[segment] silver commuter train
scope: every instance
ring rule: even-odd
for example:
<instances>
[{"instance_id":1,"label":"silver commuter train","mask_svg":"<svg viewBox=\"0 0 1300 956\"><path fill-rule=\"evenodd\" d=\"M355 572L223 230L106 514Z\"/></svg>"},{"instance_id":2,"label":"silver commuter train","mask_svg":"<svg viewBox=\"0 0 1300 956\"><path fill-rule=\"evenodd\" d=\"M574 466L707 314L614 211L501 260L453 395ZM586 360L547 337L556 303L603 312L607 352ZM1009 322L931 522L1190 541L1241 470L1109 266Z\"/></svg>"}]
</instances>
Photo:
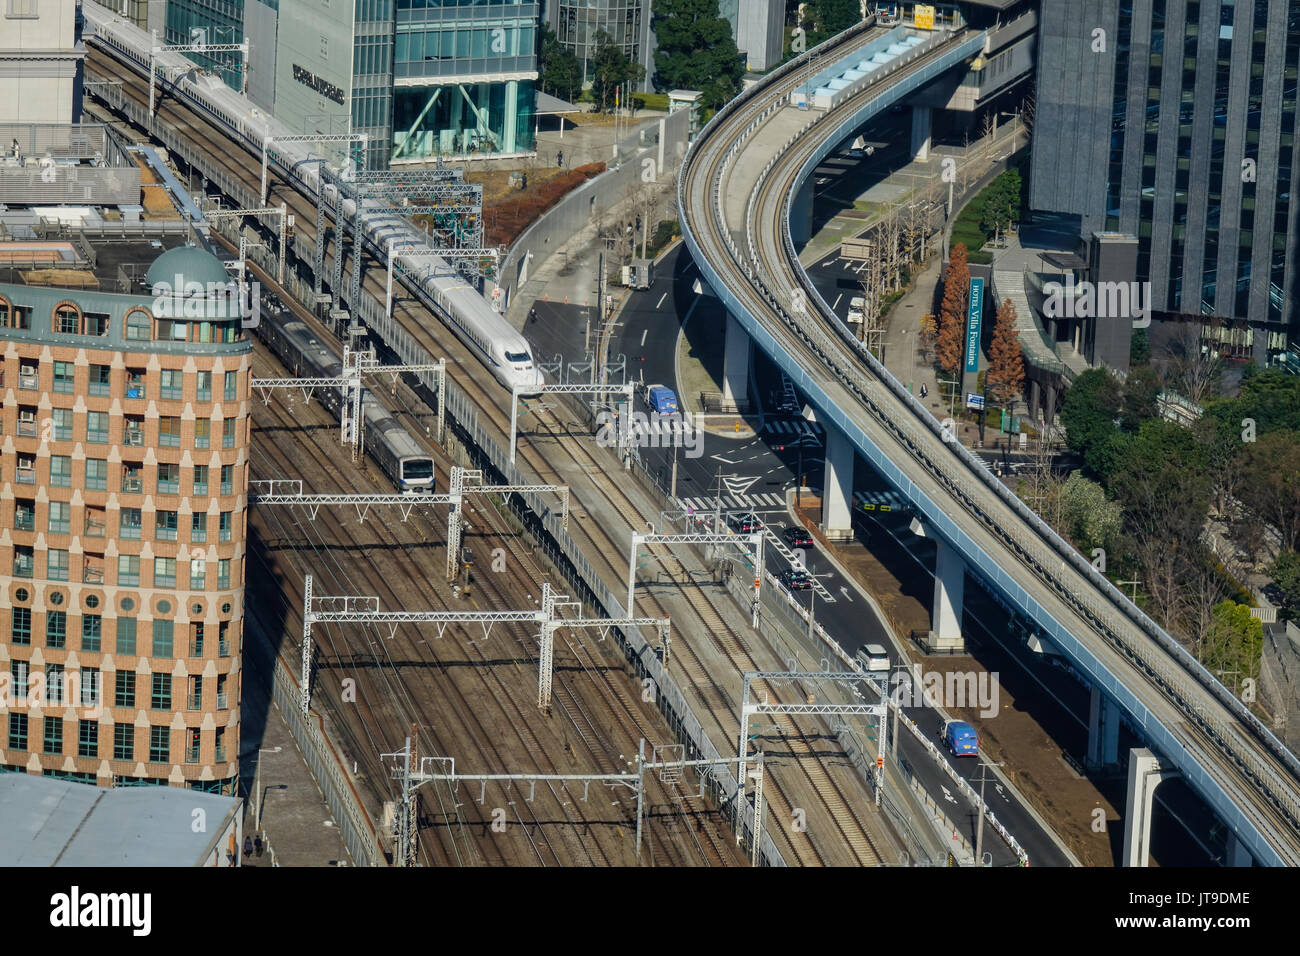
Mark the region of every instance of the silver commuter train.
<instances>
[{"instance_id":1,"label":"silver commuter train","mask_svg":"<svg viewBox=\"0 0 1300 956\"><path fill-rule=\"evenodd\" d=\"M398 421L381 405L365 396L362 403L365 423L362 437L365 449L402 493L432 493L435 488L435 469L433 459L418 444ZM341 356L314 335L306 324L285 312L270 318L264 316L255 331L272 349L295 377L338 377L342 371ZM341 391L335 387L319 390L322 405L338 419L342 400Z\"/></svg>"},{"instance_id":2,"label":"silver commuter train","mask_svg":"<svg viewBox=\"0 0 1300 956\"><path fill-rule=\"evenodd\" d=\"M533 360L528 343L478 291L442 260L398 255L397 260L408 275L425 275L408 286L422 304L449 325L507 389L520 388L521 395L534 395L544 381ZM204 113L260 161L264 142L271 141L271 163L279 174L293 182L314 201L320 187L319 163L315 161L311 143L277 143L276 136L297 135L211 73L194 72L194 63L177 52L165 51L154 58L160 72L183 71L177 80L159 79L159 87ZM144 75L148 75L152 36L91 0L82 4L87 29L84 38L99 42ZM429 249L424 234L390 210L362 210L362 231L369 253L386 265L389 240ZM355 214L356 201L345 186L342 214L349 222Z\"/></svg>"}]
</instances>

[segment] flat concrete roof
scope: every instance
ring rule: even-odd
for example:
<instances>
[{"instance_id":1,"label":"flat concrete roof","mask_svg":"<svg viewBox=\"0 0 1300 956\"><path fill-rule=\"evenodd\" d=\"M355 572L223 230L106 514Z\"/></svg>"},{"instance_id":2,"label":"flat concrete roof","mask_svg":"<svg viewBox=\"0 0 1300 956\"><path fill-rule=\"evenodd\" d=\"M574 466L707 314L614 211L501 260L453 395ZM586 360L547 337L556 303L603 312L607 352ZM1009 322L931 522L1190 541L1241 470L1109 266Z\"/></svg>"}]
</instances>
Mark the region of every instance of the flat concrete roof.
<instances>
[{"instance_id":1,"label":"flat concrete roof","mask_svg":"<svg viewBox=\"0 0 1300 956\"><path fill-rule=\"evenodd\" d=\"M213 842L242 805L242 799L185 789L157 786L110 788L21 773L0 773L0 866L197 866L205 860Z\"/></svg>"}]
</instances>

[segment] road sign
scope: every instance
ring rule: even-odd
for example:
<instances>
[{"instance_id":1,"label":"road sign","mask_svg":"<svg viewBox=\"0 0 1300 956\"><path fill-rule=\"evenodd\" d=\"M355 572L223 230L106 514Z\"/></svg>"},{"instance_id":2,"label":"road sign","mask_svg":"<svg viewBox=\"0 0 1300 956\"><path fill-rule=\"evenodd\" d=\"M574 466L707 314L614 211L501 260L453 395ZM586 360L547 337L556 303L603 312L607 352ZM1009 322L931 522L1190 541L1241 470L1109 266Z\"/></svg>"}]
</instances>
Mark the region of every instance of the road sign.
<instances>
[{"instance_id":1,"label":"road sign","mask_svg":"<svg viewBox=\"0 0 1300 956\"><path fill-rule=\"evenodd\" d=\"M984 280L980 278L972 278L970 282L965 372L970 373L978 373L979 359L980 329L983 306L983 292Z\"/></svg>"},{"instance_id":2,"label":"road sign","mask_svg":"<svg viewBox=\"0 0 1300 956\"><path fill-rule=\"evenodd\" d=\"M983 395L974 393L967 393L966 402L966 407L970 409L981 410L985 408L985 399Z\"/></svg>"}]
</instances>

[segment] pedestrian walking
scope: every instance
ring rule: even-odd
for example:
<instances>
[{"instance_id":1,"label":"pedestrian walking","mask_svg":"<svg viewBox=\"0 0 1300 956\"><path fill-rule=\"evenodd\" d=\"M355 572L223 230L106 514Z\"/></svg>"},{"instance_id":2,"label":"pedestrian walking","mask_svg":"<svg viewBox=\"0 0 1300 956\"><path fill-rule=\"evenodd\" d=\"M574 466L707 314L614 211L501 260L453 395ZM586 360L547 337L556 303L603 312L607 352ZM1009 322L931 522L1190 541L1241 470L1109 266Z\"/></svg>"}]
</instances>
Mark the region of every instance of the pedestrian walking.
<instances>
[{"instance_id":1,"label":"pedestrian walking","mask_svg":"<svg viewBox=\"0 0 1300 956\"><path fill-rule=\"evenodd\" d=\"M563 162L563 154L562 150L557 151L556 163L557 167L562 169L564 165Z\"/></svg>"},{"instance_id":2,"label":"pedestrian walking","mask_svg":"<svg viewBox=\"0 0 1300 956\"><path fill-rule=\"evenodd\" d=\"M243 849L244 857L246 858L251 857L253 850L252 838L246 835L243 844Z\"/></svg>"},{"instance_id":3,"label":"pedestrian walking","mask_svg":"<svg viewBox=\"0 0 1300 956\"><path fill-rule=\"evenodd\" d=\"M259 858L263 856L264 850L264 844L260 835L257 835L254 841L254 845L255 855Z\"/></svg>"}]
</instances>

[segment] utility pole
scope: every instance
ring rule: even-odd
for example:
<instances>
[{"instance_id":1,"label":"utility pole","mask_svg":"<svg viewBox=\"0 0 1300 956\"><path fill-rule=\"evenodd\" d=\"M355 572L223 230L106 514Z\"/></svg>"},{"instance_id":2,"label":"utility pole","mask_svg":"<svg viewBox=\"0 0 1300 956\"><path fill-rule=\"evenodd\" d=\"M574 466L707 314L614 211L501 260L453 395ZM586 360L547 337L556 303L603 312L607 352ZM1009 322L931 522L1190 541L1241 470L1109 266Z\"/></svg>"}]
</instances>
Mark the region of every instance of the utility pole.
<instances>
[{"instance_id":1,"label":"utility pole","mask_svg":"<svg viewBox=\"0 0 1300 956\"><path fill-rule=\"evenodd\" d=\"M987 812L985 798L985 787L987 780L987 769L994 766L1003 766L1003 763L986 763L982 761L979 768L980 772L980 797L979 816L977 824L977 835L975 851L976 866L983 866L982 851L982 835L985 816Z\"/></svg>"}]
</instances>

